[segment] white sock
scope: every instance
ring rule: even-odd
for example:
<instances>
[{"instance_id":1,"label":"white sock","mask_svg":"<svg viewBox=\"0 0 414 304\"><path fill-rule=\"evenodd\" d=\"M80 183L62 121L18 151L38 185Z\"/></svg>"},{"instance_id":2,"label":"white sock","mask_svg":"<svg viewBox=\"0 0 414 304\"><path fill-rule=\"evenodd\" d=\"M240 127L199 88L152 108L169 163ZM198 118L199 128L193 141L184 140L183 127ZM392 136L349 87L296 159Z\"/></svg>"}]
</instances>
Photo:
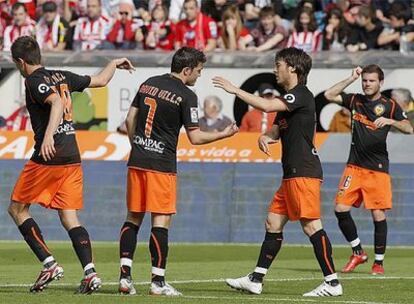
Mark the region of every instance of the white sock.
<instances>
[{"instance_id":1,"label":"white sock","mask_svg":"<svg viewBox=\"0 0 414 304\"><path fill-rule=\"evenodd\" d=\"M49 263L55 261L54 257L52 256L47 257L45 260L42 261L42 262L44 266Z\"/></svg>"}]
</instances>

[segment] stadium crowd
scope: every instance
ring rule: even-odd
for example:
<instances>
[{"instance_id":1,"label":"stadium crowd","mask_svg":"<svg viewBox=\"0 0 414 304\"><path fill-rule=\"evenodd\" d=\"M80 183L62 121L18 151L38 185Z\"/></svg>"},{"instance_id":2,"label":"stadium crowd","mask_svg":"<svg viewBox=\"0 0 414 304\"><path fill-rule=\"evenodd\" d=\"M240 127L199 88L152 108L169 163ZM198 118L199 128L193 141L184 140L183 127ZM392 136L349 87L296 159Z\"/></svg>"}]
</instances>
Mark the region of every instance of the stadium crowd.
<instances>
[{"instance_id":1,"label":"stadium crowd","mask_svg":"<svg viewBox=\"0 0 414 304\"><path fill-rule=\"evenodd\" d=\"M356 52L372 49L381 49L409 51L414 40L414 23L412 19L413 1L409 0L202 0L14 0L0 0L0 49L8 51L12 43L20 36L29 35L36 37L43 51L55 52L65 50L124 49L164 50L169 51L184 46L195 47L206 52L218 50L244 50L254 52L259 52L291 46L300 48L310 53L325 50Z\"/></svg>"}]
</instances>

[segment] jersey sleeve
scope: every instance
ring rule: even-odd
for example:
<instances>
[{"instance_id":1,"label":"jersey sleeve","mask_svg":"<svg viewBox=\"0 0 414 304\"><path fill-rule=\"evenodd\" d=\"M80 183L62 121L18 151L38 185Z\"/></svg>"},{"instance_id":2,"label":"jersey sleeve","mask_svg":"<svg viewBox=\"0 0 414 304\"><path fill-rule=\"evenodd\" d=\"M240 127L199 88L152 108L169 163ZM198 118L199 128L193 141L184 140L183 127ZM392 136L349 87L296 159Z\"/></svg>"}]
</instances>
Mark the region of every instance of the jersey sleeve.
<instances>
[{"instance_id":1,"label":"jersey sleeve","mask_svg":"<svg viewBox=\"0 0 414 304\"><path fill-rule=\"evenodd\" d=\"M187 128L198 128L199 126L198 109L198 104L197 97L195 94L191 94L185 100L184 99L180 105L181 109L181 114L183 125Z\"/></svg>"},{"instance_id":2,"label":"jersey sleeve","mask_svg":"<svg viewBox=\"0 0 414 304\"><path fill-rule=\"evenodd\" d=\"M399 121L405 120L408 119L407 115L396 102L393 102L395 107L391 114L391 119L393 119Z\"/></svg>"},{"instance_id":3,"label":"jersey sleeve","mask_svg":"<svg viewBox=\"0 0 414 304\"><path fill-rule=\"evenodd\" d=\"M203 32L204 30L204 35L206 39L217 39L218 37L218 31L216 22L212 19L206 16L203 24L204 26Z\"/></svg>"},{"instance_id":4,"label":"jersey sleeve","mask_svg":"<svg viewBox=\"0 0 414 304\"><path fill-rule=\"evenodd\" d=\"M356 96L356 94L353 94L341 93L342 101L343 101L342 104L344 107L350 110L352 110L353 104L354 104L354 100Z\"/></svg>"},{"instance_id":5,"label":"jersey sleeve","mask_svg":"<svg viewBox=\"0 0 414 304\"><path fill-rule=\"evenodd\" d=\"M91 81L91 77L86 75L84 76L76 74L71 72L65 71L64 74L66 78L67 83L69 84L69 88L71 92L75 91L80 92L89 87Z\"/></svg>"},{"instance_id":6,"label":"jersey sleeve","mask_svg":"<svg viewBox=\"0 0 414 304\"><path fill-rule=\"evenodd\" d=\"M40 77L32 77L31 78L26 80L25 85L32 102L41 104L45 103L46 99L55 92L48 84L46 84L44 79Z\"/></svg>"},{"instance_id":7,"label":"jersey sleeve","mask_svg":"<svg viewBox=\"0 0 414 304\"><path fill-rule=\"evenodd\" d=\"M138 91L135 96L131 104L132 107L139 108L140 97L141 97L139 90Z\"/></svg>"},{"instance_id":8,"label":"jersey sleeve","mask_svg":"<svg viewBox=\"0 0 414 304\"><path fill-rule=\"evenodd\" d=\"M283 102L284 102L287 107L289 112L292 112L307 105L309 97L303 90L302 90L295 89L290 92L284 95L279 99Z\"/></svg>"}]
</instances>

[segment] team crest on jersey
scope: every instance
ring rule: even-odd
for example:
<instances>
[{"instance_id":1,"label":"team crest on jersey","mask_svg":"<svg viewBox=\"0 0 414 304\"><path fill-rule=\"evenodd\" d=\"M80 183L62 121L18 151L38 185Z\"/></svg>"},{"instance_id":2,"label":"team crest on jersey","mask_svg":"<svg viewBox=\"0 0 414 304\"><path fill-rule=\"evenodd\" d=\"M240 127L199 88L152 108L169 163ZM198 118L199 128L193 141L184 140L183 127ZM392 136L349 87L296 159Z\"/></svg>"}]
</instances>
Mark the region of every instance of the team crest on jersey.
<instances>
[{"instance_id":1,"label":"team crest on jersey","mask_svg":"<svg viewBox=\"0 0 414 304\"><path fill-rule=\"evenodd\" d=\"M383 104L379 104L375 106L374 111L376 115L377 116L381 116L385 111L385 106Z\"/></svg>"},{"instance_id":2,"label":"team crest on jersey","mask_svg":"<svg viewBox=\"0 0 414 304\"><path fill-rule=\"evenodd\" d=\"M289 103L294 103L295 101L295 96L293 94L289 93L290 94L286 94L282 97Z\"/></svg>"},{"instance_id":3,"label":"team crest on jersey","mask_svg":"<svg viewBox=\"0 0 414 304\"><path fill-rule=\"evenodd\" d=\"M38 91L43 94L49 91L50 89L51 88L47 85L43 83L38 86Z\"/></svg>"},{"instance_id":4,"label":"team crest on jersey","mask_svg":"<svg viewBox=\"0 0 414 304\"><path fill-rule=\"evenodd\" d=\"M198 108L196 107L192 107L190 108L190 112L191 122L194 123L198 123Z\"/></svg>"}]
</instances>

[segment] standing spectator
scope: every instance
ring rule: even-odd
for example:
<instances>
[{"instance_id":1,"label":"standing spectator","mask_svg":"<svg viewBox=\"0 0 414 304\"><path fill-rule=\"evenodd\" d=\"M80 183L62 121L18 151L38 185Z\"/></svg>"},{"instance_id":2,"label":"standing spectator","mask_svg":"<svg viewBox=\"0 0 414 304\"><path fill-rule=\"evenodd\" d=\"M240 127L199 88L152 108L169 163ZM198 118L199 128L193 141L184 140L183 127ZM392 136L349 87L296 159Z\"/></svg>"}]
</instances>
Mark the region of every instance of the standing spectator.
<instances>
[{"instance_id":1,"label":"standing spectator","mask_svg":"<svg viewBox=\"0 0 414 304\"><path fill-rule=\"evenodd\" d=\"M186 19L179 22L176 27L176 50L183 46L192 47L207 52L214 50L216 48L217 40L217 26L214 20L200 12L200 9L196 0L184 0L184 8Z\"/></svg>"},{"instance_id":2,"label":"standing spectator","mask_svg":"<svg viewBox=\"0 0 414 304\"><path fill-rule=\"evenodd\" d=\"M17 2L12 7L12 18L13 16L12 24L6 27L4 31L4 35L3 48L4 51L10 51L11 46L14 41L18 38L22 36L34 36L35 32L35 25L36 25L35 21L31 19L28 15L27 10L24 4Z\"/></svg>"},{"instance_id":3,"label":"standing spectator","mask_svg":"<svg viewBox=\"0 0 414 304\"><path fill-rule=\"evenodd\" d=\"M131 3L120 3L118 7L118 14L117 19L107 37L107 41L104 42L103 48L108 49L134 49L136 46L135 37L135 33L138 28L138 23L132 18L134 7Z\"/></svg>"},{"instance_id":4,"label":"standing spectator","mask_svg":"<svg viewBox=\"0 0 414 304\"><path fill-rule=\"evenodd\" d=\"M51 1L43 3L42 7L43 15L36 26L36 38L40 48L44 51L63 51L66 47L69 36L68 28L69 26L66 20L65 20L58 14L57 9L58 9L56 3Z\"/></svg>"},{"instance_id":5,"label":"standing spectator","mask_svg":"<svg viewBox=\"0 0 414 304\"><path fill-rule=\"evenodd\" d=\"M288 42L288 47L293 47L301 49L308 53L315 52L321 50L322 46L322 33L318 30L315 18L312 11L308 7L303 7L298 13L294 22L294 30L290 36Z\"/></svg>"},{"instance_id":6,"label":"standing spectator","mask_svg":"<svg viewBox=\"0 0 414 304\"><path fill-rule=\"evenodd\" d=\"M388 15L390 20L390 24L391 28L387 28L382 31L382 33L378 36L377 45L384 49L399 50L401 37L405 34L408 42L414 41L414 24L409 24L411 13L408 6L402 3L396 2L391 5L390 13L389 11Z\"/></svg>"},{"instance_id":7,"label":"standing spectator","mask_svg":"<svg viewBox=\"0 0 414 304\"><path fill-rule=\"evenodd\" d=\"M184 0L171 0L170 6L169 9L169 18L172 22L176 23L180 21L180 20L184 20L186 17L184 11ZM201 0L197 0L197 3L198 7L201 7Z\"/></svg>"},{"instance_id":8,"label":"standing spectator","mask_svg":"<svg viewBox=\"0 0 414 304\"><path fill-rule=\"evenodd\" d=\"M222 103L221 99L216 96L213 95L205 97L204 104L203 110L205 115L199 119L199 125L201 131L212 132L222 132L225 128L233 123L231 119L221 113L222 109Z\"/></svg>"},{"instance_id":9,"label":"standing spectator","mask_svg":"<svg viewBox=\"0 0 414 304\"><path fill-rule=\"evenodd\" d=\"M344 107L335 113L330 123L329 128L329 132L342 133L347 133L351 132L351 113L347 108Z\"/></svg>"},{"instance_id":10,"label":"standing spectator","mask_svg":"<svg viewBox=\"0 0 414 304\"><path fill-rule=\"evenodd\" d=\"M356 25L354 25L351 31L346 47L349 52L354 52L367 50L377 48L377 40L383 29L383 27L380 21L376 19L375 10L372 6L363 6L359 8L358 13L356 20Z\"/></svg>"},{"instance_id":11,"label":"standing spectator","mask_svg":"<svg viewBox=\"0 0 414 304\"><path fill-rule=\"evenodd\" d=\"M253 39L248 30L243 25L239 11L237 6L231 6L226 9L224 13L222 22L223 26L220 30L220 37L218 41L220 48L233 51L236 50L242 50L246 49L246 45L250 43Z\"/></svg>"},{"instance_id":12,"label":"standing spectator","mask_svg":"<svg viewBox=\"0 0 414 304\"><path fill-rule=\"evenodd\" d=\"M259 26L251 31L251 35L253 38L254 46L249 47L248 50L259 52L261 52L277 48L280 49L286 46L287 34L284 28L276 23L276 16L272 7L265 7L260 11L259 18Z\"/></svg>"},{"instance_id":13,"label":"standing spectator","mask_svg":"<svg viewBox=\"0 0 414 304\"><path fill-rule=\"evenodd\" d=\"M165 6L157 5L152 11L152 21L145 26L145 32L144 49L154 49L170 51L174 49L175 31L175 27L173 23L168 19L168 10Z\"/></svg>"},{"instance_id":14,"label":"standing spectator","mask_svg":"<svg viewBox=\"0 0 414 304\"><path fill-rule=\"evenodd\" d=\"M401 108L412 125L414 124L414 100L411 94L410 90L402 88L398 89L393 89L391 93L391 98L397 102L397 103ZM392 126L390 131L393 132L397 132L401 133L401 131L396 128Z\"/></svg>"},{"instance_id":15,"label":"standing spectator","mask_svg":"<svg viewBox=\"0 0 414 304\"><path fill-rule=\"evenodd\" d=\"M342 14L341 10L335 8L330 10L327 14L327 19L325 28L323 32L323 50L341 51L345 51L345 45L347 38L349 34L349 28Z\"/></svg>"},{"instance_id":16,"label":"standing spectator","mask_svg":"<svg viewBox=\"0 0 414 304\"><path fill-rule=\"evenodd\" d=\"M259 132L263 133L271 129L272 126L276 117L277 112L271 112L269 113L263 112L255 108L253 108L246 113L243 117L239 130L245 132ZM276 96L274 86L268 83L264 83L260 85L258 90L259 96L268 99L274 99Z\"/></svg>"},{"instance_id":17,"label":"standing spectator","mask_svg":"<svg viewBox=\"0 0 414 304\"><path fill-rule=\"evenodd\" d=\"M75 29L74 36L74 41L73 46L74 50L92 50L101 47L101 43L106 40L107 33L111 23L110 19L102 15L101 4L100 0L87 0L87 17L82 17L78 19Z\"/></svg>"}]
</instances>

